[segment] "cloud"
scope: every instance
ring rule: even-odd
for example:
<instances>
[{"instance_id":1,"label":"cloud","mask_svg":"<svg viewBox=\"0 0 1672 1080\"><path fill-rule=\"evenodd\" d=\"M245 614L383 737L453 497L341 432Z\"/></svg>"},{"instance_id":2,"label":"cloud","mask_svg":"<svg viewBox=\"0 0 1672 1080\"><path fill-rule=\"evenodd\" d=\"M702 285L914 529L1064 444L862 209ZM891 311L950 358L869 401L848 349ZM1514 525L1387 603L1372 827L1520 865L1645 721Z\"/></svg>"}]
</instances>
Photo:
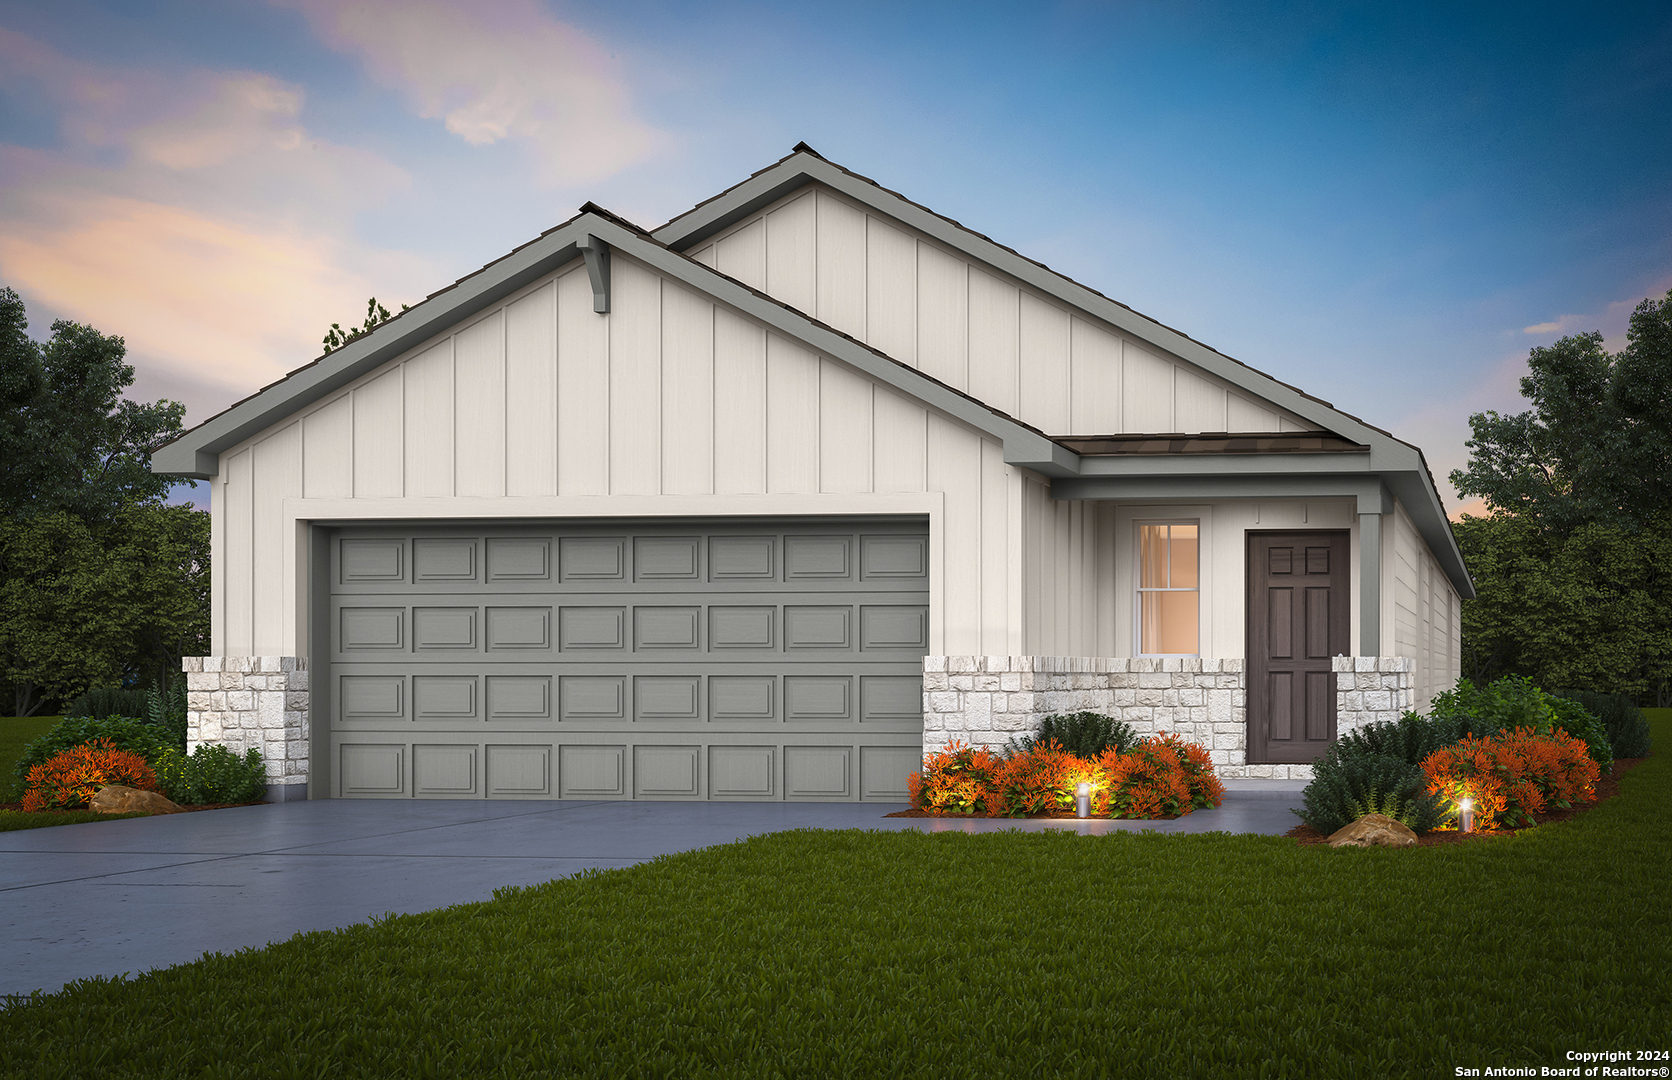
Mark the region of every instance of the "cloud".
<instances>
[{"instance_id":1,"label":"cloud","mask_svg":"<svg viewBox=\"0 0 1672 1080\"><path fill-rule=\"evenodd\" d=\"M1565 316L1554 322L1541 323L1523 328L1523 333L1531 335L1543 335L1558 332L1563 328L1564 320L1572 319L1574 316Z\"/></svg>"},{"instance_id":2,"label":"cloud","mask_svg":"<svg viewBox=\"0 0 1672 1080\"><path fill-rule=\"evenodd\" d=\"M622 66L582 30L553 19L533 0L273 0L302 12L316 35L334 50L359 58L376 81L404 93L424 118L442 120L447 130L475 147L509 140L525 144L535 160L541 182L550 185L586 183L606 178L653 154L666 137L634 114Z\"/></svg>"},{"instance_id":3,"label":"cloud","mask_svg":"<svg viewBox=\"0 0 1672 1080\"><path fill-rule=\"evenodd\" d=\"M342 244L318 233L256 228L146 201L85 192L65 192L58 211L36 226L9 227L0 239L0 262L10 283L68 317L125 337L132 351L239 398L318 355L320 335L331 320L353 314L357 300L378 290L366 276L347 268Z\"/></svg>"},{"instance_id":4,"label":"cloud","mask_svg":"<svg viewBox=\"0 0 1672 1080\"><path fill-rule=\"evenodd\" d=\"M125 337L142 386L159 386L185 402L193 422L316 357L325 326L352 316L370 294L392 304L422 295L440 277L423 258L371 248L352 239L355 214L383 204L410 184L404 171L369 152L312 136L302 121L303 89L260 72L96 69L21 35L0 30L0 87L25 81L56 108L61 137L49 150L0 144L0 282L16 287L38 317L44 310Z\"/></svg>"}]
</instances>

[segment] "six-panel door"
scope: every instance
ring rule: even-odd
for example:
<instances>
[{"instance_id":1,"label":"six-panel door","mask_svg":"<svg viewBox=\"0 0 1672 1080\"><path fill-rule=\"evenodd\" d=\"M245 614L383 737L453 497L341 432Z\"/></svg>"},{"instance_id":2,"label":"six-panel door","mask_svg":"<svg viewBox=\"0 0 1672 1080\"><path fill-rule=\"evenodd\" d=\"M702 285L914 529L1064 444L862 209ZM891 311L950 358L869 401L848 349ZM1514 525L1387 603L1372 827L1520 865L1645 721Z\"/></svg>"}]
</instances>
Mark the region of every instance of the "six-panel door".
<instances>
[{"instance_id":1,"label":"six-panel door","mask_svg":"<svg viewBox=\"0 0 1672 1080\"><path fill-rule=\"evenodd\" d=\"M1247 640L1247 760L1251 763L1311 763L1335 739L1336 697L1331 658L1349 651L1349 533L1329 531L1251 532L1247 534L1248 625Z\"/></svg>"},{"instance_id":2,"label":"six-panel door","mask_svg":"<svg viewBox=\"0 0 1672 1080\"><path fill-rule=\"evenodd\" d=\"M330 665L314 704L329 714L332 793L348 797L902 800L921 755L921 659L928 647L928 543L922 522L834 520L807 523L711 521L530 527L344 527L332 535L328 622Z\"/></svg>"}]
</instances>

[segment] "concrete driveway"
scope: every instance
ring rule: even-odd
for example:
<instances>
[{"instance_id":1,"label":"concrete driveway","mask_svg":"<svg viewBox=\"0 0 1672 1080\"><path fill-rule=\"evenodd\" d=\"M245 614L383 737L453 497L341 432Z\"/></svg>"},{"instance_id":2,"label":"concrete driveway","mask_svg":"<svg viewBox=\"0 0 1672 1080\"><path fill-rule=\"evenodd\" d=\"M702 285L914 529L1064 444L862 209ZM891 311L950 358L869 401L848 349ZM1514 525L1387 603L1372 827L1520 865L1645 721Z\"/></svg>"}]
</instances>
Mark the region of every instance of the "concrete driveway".
<instances>
[{"instance_id":1,"label":"concrete driveway","mask_svg":"<svg viewBox=\"0 0 1672 1080\"><path fill-rule=\"evenodd\" d=\"M537 802L317 800L0 833L0 995L55 990L80 977L132 974L287 939L297 933L346 926L389 912L411 913L490 898L495 887L538 883L589 868L624 867L662 855L736 841L752 835L803 827L982 832L1008 828L1066 830L1093 835L1122 831L1283 833L1295 825L1301 784L1228 780L1225 805L1166 822L885 818L904 806L870 803Z\"/></svg>"}]
</instances>

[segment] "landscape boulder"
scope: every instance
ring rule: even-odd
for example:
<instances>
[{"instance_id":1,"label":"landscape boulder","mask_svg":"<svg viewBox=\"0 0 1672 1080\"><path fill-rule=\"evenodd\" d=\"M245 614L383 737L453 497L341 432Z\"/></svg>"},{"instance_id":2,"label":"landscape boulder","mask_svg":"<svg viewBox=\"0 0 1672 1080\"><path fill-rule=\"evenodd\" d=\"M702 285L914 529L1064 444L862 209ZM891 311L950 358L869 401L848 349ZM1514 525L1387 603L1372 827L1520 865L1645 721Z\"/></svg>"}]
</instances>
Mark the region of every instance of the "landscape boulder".
<instances>
[{"instance_id":1,"label":"landscape boulder","mask_svg":"<svg viewBox=\"0 0 1672 1080\"><path fill-rule=\"evenodd\" d=\"M1368 814L1332 834L1327 840L1328 846L1411 846L1416 844L1417 838L1415 832L1400 822L1380 814Z\"/></svg>"},{"instance_id":2,"label":"landscape boulder","mask_svg":"<svg viewBox=\"0 0 1672 1080\"><path fill-rule=\"evenodd\" d=\"M108 785L99 789L89 802L89 809L102 813L137 813L164 814L182 812L184 808L156 792L139 789L123 785Z\"/></svg>"}]
</instances>

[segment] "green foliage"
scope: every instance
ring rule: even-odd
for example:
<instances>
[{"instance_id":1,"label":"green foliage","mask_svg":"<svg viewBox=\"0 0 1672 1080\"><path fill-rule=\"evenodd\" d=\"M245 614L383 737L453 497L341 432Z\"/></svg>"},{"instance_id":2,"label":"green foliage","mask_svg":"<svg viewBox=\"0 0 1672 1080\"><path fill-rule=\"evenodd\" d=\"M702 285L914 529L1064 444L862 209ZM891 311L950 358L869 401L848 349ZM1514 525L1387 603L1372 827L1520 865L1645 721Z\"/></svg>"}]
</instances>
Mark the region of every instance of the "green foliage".
<instances>
[{"instance_id":1,"label":"green foliage","mask_svg":"<svg viewBox=\"0 0 1672 1080\"><path fill-rule=\"evenodd\" d=\"M25 787L14 778L14 768L28 743L44 734L62 718L57 716L0 717L0 803L14 802L22 798Z\"/></svg>"},{"instance_id":2,"label":"green foliage","mask_svg":"<svg viewBox=\"0 0 1672 1080\"><path fill-rule=\"evenodd\" d=\"M0 518L0 676L14 684L14 713L25 716L49 700L68 701L92 687L134 682L164 684L177 676L181 657L208 651L209 515L183 506L145 506L124 510L111 521L97 526L62 510L25 519Z\"/></svg>"},{"instance_id":3,"label":"green foliage","mask_svg":"<svg viewBox=\"0 0 1672 1080\"><path fill-rule=\"evenodd\" d=\"M168 798L181 805L198 805L216 803L241 803L257 801L265 794L266 773L260 752L252 748L242 756L221 745L199 745L191 755L171 747L160 752L153 763L161 791Z\"/></svg>"},{"instance_id":4,"label":"green foliage","mask_svg":"<svg viewBox=\"0 0 1672 1080\"><path fill-rule=\"evenodd\" d=\"M1303 791L1304 809L1298 812L1304 821L1319 832L1328 836L1367 813L1381 813L1421 833L1436 827L1443 813L1437 801L1427 794L1427 780L1420 766L1394 754L1363 752L1335 753L1333 748L1314 764L1314 778Z\"/></svg>"},{"instance_id":5,"label":"green foliage","mask_svg":"<svg viewBox=\"0 0 1672 1080\"><path fill-rule=\"evenodd\" d=\"M71 718L146 717L149 704L149 697L146 691L109 687L91 689L78 697L66 707L64 715Z\"/></svg>"},{"instance_id":6,"label":"green foliage","mask_svg":"<svg viewBox=\"0 0 1672 1080\"><path fill-rule=\"evenodd\" d=\"M1477 686L1465 678L1460 678L1457 686L1434 697L1431 707L1434 716L1451 720L1459 725L1460 735L1490 736L1497 732L1528 728L1539 734L1548 734L1557 727L1584 741L1592 758L1605 773L1610 768L1613 757L1605 726L1578 702L1546 694L1527 677L1506 676L1484 687Z\"/></svg>"},{"instance_id":7,"label":"green foliage","mask_svg":"<svg viewBox=\"0 0 1672 1080\"><path fill-rule=\"evenodd\" d=\"M1493 510L1526 518L1543 534L1560 538L1589 523L1639 530L1672 506L1672 290L1660 301L1645 299L1631 316L1626 350L1609 355L1597 331L1563 338L1551 346L1532 349L1528 359L1529 375L1521 380L1521 393L1534 404L1532 410L1508 417L1492 412L1471 415L1470 466L1451 473L1451 481L1464 496L1482 496Z\"/></svg>"},{"instance_id":8,"label":"green foliage","mask_svg":"<svg viewBox=\"0 0 1672 1080\"><path fill-rule=\"evenodd\" d=\"M1130 753L1139 741L1136 733L1127 723L1097 712L1081 711L1069 714L1045 716L1033 734L1010 740L1006 747L1007 753L1026 752L1053 742L1069 753L1088 760L1097 759L1106 749L1114 749L1122 753Z\"/></svg>"},{"instance_id":9,"label":"green foliage","mask_svg":"<svg viewBox=\"0 0 1672 1080\"><path fill-rule=\"evenodd\" d=\"M1529 675L1537 684L1631 694L1637 701L1672 705L1672 512L1663 513L1641 529L1597 523L1581 525L1564 536L1548 535L1531 517L1501 514L1486 518L1466 517L1453 528L1479 594L1461 607L1464 671L1476 682L1486 682L1511 672Z\"/></svg>"},{"instance_id":10,"label":"green foliage","mask_svg":"<svg viewBox=\"0 0 1672 1080\"><path fill-rule=\"evenodd\" d=\"M65 750L102 738L109 739L113 748L136 752L154 765L163 751L169 749L184 750L184 741L175 742L171 732L157 727L142 719L126 717L65 718L25 746L14 770L17 787L21 790L30 768L43 763Z\"/></svg>"},{"instance_id":11,"label":"green foliage","mask_svg":"<svg viewBox=\"0 0 1672 1080\"><path fill-rule=\"evenodd\" d=\"M366 316L360 328L351 327L345 331L339 323L333 323L323 338L324 351L326 355L368 333L383 323L396 316L372 297L368 299ZM401 304L401 312L409 311L409 305Z\"/></svg>"},{"instance_id":12,"label":"green foliage","mask_svg":"<svg viewBox=\"0 0 1672 1080\"><path fill-rule=\"evenodd\" d=\"M175 480L150 472L149 453L179 435L185 406L169 400L144 405L122 398L122 391L134 382L134 369L125 362L124 340L63 319L53 323L51 339L42 345L27 338L27 314L16 291L0 288L0 516L17 519L64 511L93 524L107 522L130 507L160 504Z\"/></svg>"},{"instance_id":13,"label":"green foliage","mask_svg":"<svg viewBox=\"0 0 1672 1080\"><path fill-rule=\"evenodd\" d=\"M1625 776L1621 793L1573 821L1505 838L1443 847L1328 849L1263 835L1045 832L788 831L495 893L491 901L374 920L122 978L83 979L57 993L17 999L0 1022L0 1073L24 1077L124 1077L725 1076L966 1078L971 1076L1438 1077L1460 1067L1563 1067L1574 1048L1658 1048L1672 1025L1668 876L1672 876L1672 765L1654 758Z\"/></svg>"},{"instance_id":14,"label":"green foliage","mask_svg":"<svg viewBox=\"0 0 1672 1080\"><path fill-rule=\"evenodd\" d=\"M1397 721L1368 724L1343 736L1326 750L1326 755L1338 759L1366 756L1393 756L1411 765L1418 765L1436 750L1460 741L1468 732L1465 718L1455 715L1439 715L1436 709L1436 715L1428 718L1407 710Z\"/></svg>"},{"instance_id":15,"label":"green foliage","mask_svg":"<svg viewBox=\"0 0 1672 1080\"><path fill-rule=\"evenodd\" d=\"M186 684L183 678L175 677L165 689L152 688L146 691L146 701L145 716L149 723L166 732L176 745L184 747L187 741L188 705Z\"/></svg>"},{"instance_id":16,"label":"green foliage","mask_svg":"<svg viewBox=\"0 0 1672 1080\"><path fill-rule=\"evenodd\" d=\"M1648 756L1651 748L1650 727L1643 713L1629 696L1621 694L1607 694L1581 690L1557 691L1558 696L1573 700L1602 722L1614 758L1639 758Z\"/></svg>"}]
</instances>

